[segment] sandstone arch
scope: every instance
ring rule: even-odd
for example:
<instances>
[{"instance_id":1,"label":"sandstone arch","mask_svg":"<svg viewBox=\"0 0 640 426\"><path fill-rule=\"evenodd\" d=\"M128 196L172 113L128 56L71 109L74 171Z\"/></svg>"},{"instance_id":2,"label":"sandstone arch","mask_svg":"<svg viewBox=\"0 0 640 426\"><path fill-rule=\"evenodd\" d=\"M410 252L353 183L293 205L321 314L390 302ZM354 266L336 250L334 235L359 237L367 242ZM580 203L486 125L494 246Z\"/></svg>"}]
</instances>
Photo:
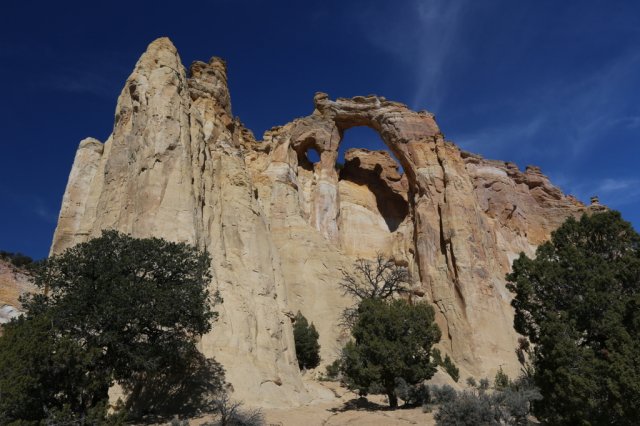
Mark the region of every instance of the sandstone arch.
<instances>
[{"instance_id":1,"label":"sandstone arch","mask_svg":"<svg viewBox=\"0 0 640 426\"><path fill-rule=\"evenodd\" d=\"M317 93L314 99L315 109L312 115L297 120L279 129L272 137L276 143L288 143L295 152L311 145L320 152L321 160L316 173L318 181L313 198L311 222L328 240L338 241L338 176L334 167L340 143L346 130L356 126L367 126L375 130L403 167L408 181L408 201L414 225L412 259L405 259L416 266L412 269L417 277L420 294L427 294L430 300L438 306L440 314L439 322L449 339L448 345L455 358L471 367L476 364L465 301L469 297L464 279L473 280L469 275L469 266L459 261L470 258L468 252L482 248L467 246L474 243L472 236L460 234L463 229L455 230L442 220L443 210L448 210L447 191L449 196L449 202L461 199L472 205L461 206L474 212L473 203L456 196L459 190L469 194L474 189L470 179L461 178L459 173L448 172L451 155L458 150L445 141L431 113L412 111L402 104L374 96L332 100L324 93ZM463 238L469 241L454 248L453 240ZM481 265L480 275L489 276L485 265ZM455 190L447 189L447 182L454 180ZM458 153L458 166L465 167Z\"/></svg>"},{"instance_id":2,"label":"sandstone arch","mask_svg":"<svg viewBox=\"0 0 640 426\"><path fill-rule=\"evenodd\" d=\"M577 215L590 210L575 199L562 193L534 166L521 171L512 163L488 160L463 151L444 139L431 113L412 111L404 105L375 96L331 99L324 93L315 94L313 114L267 131L259 143L232 113L225 64L219 58L193 63L189 79L173 44L165 38L154 41L142 55L118 99L114 130L104 145L91 138L80 143L68 181L51 250L53 254L111 228L139 236L154 236L196 244L212 253L213 290L220 290L224 301L214 333L203 337L200 350L222 362L239 399L264 406L288 406L310 401L295 360L290 318L299 308L320 330L323 362L331 362L339 352L344 338L337 324L340 311L350 303L336 286L341 274L364 249L382 249L411 269L414 293L437 306L437 320L444 332L443 349L452 355L464 375L493 376L500 363L512 375L519 371L514 349L516 338L504 277L514 257L521 251L531 254L568 215ZM375 242L366 230L353 232L346 243L348 221L339 226L341 198L339 178L335 163L344 132L355 125L372 127L400 162L406 176L406 187L394 191L406 199L407 213L392 233L388 228ZM299 166L299 155L312 147L321 154L311 171ZM359 172L367 172L363 149L352 157L360 159ZM392 188L399 183L378 174ZM383 159L370 160L373 172Z\"/></svg>"}]
</instances>

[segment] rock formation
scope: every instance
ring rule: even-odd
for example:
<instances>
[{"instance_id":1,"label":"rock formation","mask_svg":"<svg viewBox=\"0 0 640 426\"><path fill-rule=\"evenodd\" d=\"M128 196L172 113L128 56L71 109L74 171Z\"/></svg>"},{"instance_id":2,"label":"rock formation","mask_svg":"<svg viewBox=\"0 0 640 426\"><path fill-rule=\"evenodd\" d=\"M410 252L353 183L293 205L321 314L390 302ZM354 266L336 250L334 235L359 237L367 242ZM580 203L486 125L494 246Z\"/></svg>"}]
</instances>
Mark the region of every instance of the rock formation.
<instances>
[{"instance_id":1,"label":"rock formation","mask_svg":"<svg viewBox=\"0 0 640 426\"><path fill-rule=\"evenodd\" d=\"M27 271L15 266L9 261L4 259L0 259L0 325L8 322L12 319L22 314L22 307L19 298L26 293L32 293L36 291L36 286L31 282L31 278Z\"/></svg>"},{"instance_id":2,"label":"rock formation","mask_svg":"<svg viewBox=\"0 0 640 426\"><path fill-rule=\"evenodd\" d=\"M346 337L338 325L340 312L352 303L338 288L342 270L348 270L357 257L371 258L379 251L408 267L412 278L412 297L434 303L443 336L441 349L452 356L465 375L492 376L500 365L513 375L519 369L514 350L517 341L504 276L519 252L532 253L568 215L579 215L590 209L554 187L536 166L520 171L514 164L489 160L464 152L445 139L432 115L377 96L331 99L324 93L315 94L313 114L267 131L260 142L232 115L225 63L219 58L194 63L187 74L172 43L165 38L154 41L140 59L118 98L113 132L104 144L90 138L81 142L69 178L51 251L57 253L110 227L140 237L154 236L191 243L212 253L212 289L219 290L225 302L217 307L221 315L211 334L202 338L201 351L221 362L238 397L262 406L285 406L303 403L313 397L303 384L295 359L291 319L298 309L318 327L324 365L336 358ZM343 169L336 169L338 149L345 131L354 126L368 126L376 131L401 164L402 172L387 151L349 150ZM310 148L321 154L315 165L306 156Z\"/></svg>"}]
</instances>

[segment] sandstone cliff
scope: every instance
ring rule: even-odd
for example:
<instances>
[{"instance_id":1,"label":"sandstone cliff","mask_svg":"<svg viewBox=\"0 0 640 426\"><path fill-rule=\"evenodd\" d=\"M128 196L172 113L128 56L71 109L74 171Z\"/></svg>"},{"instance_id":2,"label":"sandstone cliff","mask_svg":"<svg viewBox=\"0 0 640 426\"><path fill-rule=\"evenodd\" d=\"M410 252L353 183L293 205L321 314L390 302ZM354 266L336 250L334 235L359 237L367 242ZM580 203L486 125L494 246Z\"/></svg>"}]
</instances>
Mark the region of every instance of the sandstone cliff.
<instances>
[{"instance_id":1,"label":"sandstone cliff","mask_svg":"<svg viewBox=\"0 0 640 426\"><path fill-rule=\"evenodd\" d=\"M319 328L324 364L334 360L346 338L338 325L340 311L351 303L338 288L342 270L348 270L357 257L373 258L378 250L409 268L412 278L412 297L434 303L443 334L442 350L451 355L462 370L462 376L492 376L500 364L511 374L519 370L514 351L516 341L504 276L518 252L532 253L568 215L580 215L589 208L561 192L534 166L520 172L515 164L489 160L464 152L444 138L431 113L410 111L405 105L374 96L332 100L324 93L315 94L313 114L267 131L260 142L232 114L225 63L218 58L192 64L187 74L172 43L164 37L153 42L139 60L118 99L113 132L104 144L90 138L81 142L69 178L51 251L57 253L110 227L139 237L154 236L191 243L212 253L214 279L211 284L225 299L214 331L202 339L201 350L224 364L238 398L265 406L284 406L303 403L313 397L303 384L295 360L291 319L298 309ZM343 169L335 169L339 146L345 131L354 126L369 126L377 132L402 166L402 173L389 153L360 149L348 151ZM315 165L306 156L310 148L321 154Z\"/></svg>"},{"instance_id":2,"label":"sandstone cliff","mask_svg":"<svg viewBox=\"0 0 640 426\"><path fill-rule=\"evenodd\" d=\"M21 268L14 266L10 261L0 258L0 325L8 322L22 313L22 307L19 298L26 293L32 293L36 291L36 288L31 281L31 278L27 271Z\"/></svg>"}]
</instances>

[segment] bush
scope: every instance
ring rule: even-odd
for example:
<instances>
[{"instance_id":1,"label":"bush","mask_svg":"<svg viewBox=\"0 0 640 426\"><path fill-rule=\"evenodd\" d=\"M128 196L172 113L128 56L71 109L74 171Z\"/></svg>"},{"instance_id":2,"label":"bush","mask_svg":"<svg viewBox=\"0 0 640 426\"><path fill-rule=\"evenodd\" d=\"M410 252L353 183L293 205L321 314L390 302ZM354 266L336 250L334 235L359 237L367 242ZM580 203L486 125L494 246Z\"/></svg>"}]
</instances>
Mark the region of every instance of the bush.
<instances>
[{"instance_id":1,"label":"bush","mask_svg":"<svg viewBox=\"0 0 640 426\"><path fill-rule=\"evenodd\" d=\"M15 266L20 268L28 266L32 264L34 259L21 253L14 253L0 250L0 259L8 261Z\"/></svg>"},{"instance_id":2,"label":"bush","mask_svg":"<svg viewBox=\"0 0 640 426\"><path fill-rule=\"evenodd\" d=\"M479 383L478 386L479 389L485 391L489 389L490 385L489 379L487 378L482 378Z\"/></svg>"},{"instance_id":3,"label":"bush","mask_svg":"<svg viewBox=\"0 0 640 426\"><path fill-rule=\"evenodd\" d=\"M541 400L542 398L538 390L534 388L524 388L518 389L510 387L500 392L495 392L492 396L493 402L497 413L497 417L503 424L514 425L525 425L529 424L527 419L531 412L531 405L533 401Z\"/></svg>"},{"instance_id":4,"label":"bush","mask_svg":"<svg viewBox=\"0 0 640 426\"><path fill-rule=\"evenodd\" d=\"M496 373L494 381L494 388L497 390L502 390L508 388L510 385L510 380L507 374L503 371L501 365Z\"/></svg>"},{"instance_id":5,"label":"bush","mask_svg":"<svg viewBox=\"0 0 640 426\"><path fill-rule=\"evenodd\" d=\"M449 356L450 355L446 355L443 361L441 353L438 348L432 348L432 358L434 363L438 366L442 366L445 370L456 383L459 379L459 370Z\"/></svg>"},{"instance_id":6,"label":"bush","mask_svg":"<svg viewBox=\"0 0 640 426\"><path fill-rule=\"evenodd\" d=\"M440 366L443 364L443 360L441 355L441 351L437 348L433 348L431 354L432 359L435 364L439 366Z\"/></svg>"},{"instance_id":7,"label":"bush","mask_svg":"<svg viewBox=\"0 0 640 426\"><path fill-rule=\"evenodd\" d=\"M320 346L318 342L319 335L313 323L310 325L305 317L298 311L295 320L293 329L296 352L298 362L300 370L305 369L314 368L320 364L320 356L319 354Z\"/></svg>"},{"instance_id":8,"label":"bush","mask_svg":"<svg viewBox=\"0 0 640 426\"><path fill-rule=\"evenodd\" d=\"M438 404L442 404L450 402L456 399L457 395L456 390L452 387L448 385L444 385L439 387L437 386L430 386L431 401Z\"/></svg>"},{"instance_id":9,"label":"bush","mask_svg":"<svg viewBox=\"0 0 640 426\"><path fill-rule=\"evenodd\" d=\"M444 426L457 426L466 425L470 426L485 425L496 425L500 424L496 420L494 410L490 396L485 393L481 393L472 391L462 391L452 398L440 405L434 417L437 425Z\"/></svg>"},{"instance_id":10,"label":"bush","mask_svg":"<svg viewBox=\"0 0 640 426\"><path fill-rule=\"evenodd\" d=\"M244 404L240 401L232 400L226 392L222 392L214 399L212 407L216 414L216 421L203 424L203 426L260 426L264 424L264 415L260 409L246 409L242 408Z\"/></svg>"},{"instance_id":11,"label":"bush","mask_svg":"<svg viewBox=\"0 0 640 426\"><path fill-rule=\"evenodd\" d=\"M423 383L419 383L414 385L409 385L403 378L396 378L396 387L395 392L398 397L404 401L406 406L421 406L430 402L430 396L429 387Z\"/></svg>"},{"instance_id":12,"label":"bush","mask_svg":"<svg viewBox=\"0 0 640 426\"><path fill-rule=\"evenodd\" d=\"M341 366L340 361L340 359L336 359L334 362L326 366L326 377L330 380L336 380L338 377L340 373Z\"/></svg>"},{"instance_id":13,"label":"bush","mask_svg":"<svg viewBox=\"0 0 640 426\"><path fill-rule=\"evenodd\" d=\"M459 370L455 365L449 356L447 354L442 365L445 370L455 382L458 382L459 378Z\"/></svg>"},{"instance_id":14,"label":"bush","mask_svg":"<svg viewBox=\"0 0 640 426\"><path fill-rule=\"evenodd\" d=\"M432 398L431 402L439 404L438 409L434 417L437 425L447 426L452 425L527 425L532 402L542 398L536 388L530 386L528 380L520 380L501 390L491 393L485 392L488 385L488 379L483 379L481 384L473 389L457 392L450 387L432 387L430 391Z\"/></svg>"}]
</instances>

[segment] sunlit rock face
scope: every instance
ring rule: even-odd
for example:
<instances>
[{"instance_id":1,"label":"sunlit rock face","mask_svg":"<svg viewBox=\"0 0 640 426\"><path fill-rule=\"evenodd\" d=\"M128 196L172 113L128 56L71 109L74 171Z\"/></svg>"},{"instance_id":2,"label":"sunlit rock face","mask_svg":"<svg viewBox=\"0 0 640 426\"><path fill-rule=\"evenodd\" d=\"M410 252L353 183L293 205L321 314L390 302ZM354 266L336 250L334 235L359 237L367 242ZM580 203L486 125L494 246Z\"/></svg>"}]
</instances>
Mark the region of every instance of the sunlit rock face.
<instances>
[{"instance_id":1,"label":"sunlit rock face","mask_svg":"<svg viewBox=\"0 0 640 426\"><path fill-rule=\"evenodd\" d=\"M37 290L33 283L30 275L23 269L15 266L8 261L0 258L0 325L5 324L23 313L21 304L19 298L26 293L33 293Z\"/></svg>"},{"instance_id":2,"label":"sunlit rock face","mask_svg":"<svg viewBox=\"0 0 640 426\"><path fill-rule=\"evenodd\" d=\"M212 253L212 290L219 290L224 302L216 308L221 315L212 332L201 339L200 350L222 362L237 397L261 406L287 406L305 403L316 396L304 386L295 358L291 319L299 309L319 330L323 365L334 361L347 337L339 325L340 312L352 303L338 287L343 271L349 271L356 257L373 258L379 251L410 270L412 282L411 299L433 303L443 335L441 349L452 356L464 375L492 377L500 365L512 375L519 371L514 349L517 341L504 276L518 252L532 253L568 215L580 215L589 209L551 184L538 168L528 167L524 173L511 163L485 160L446 141L431 113L410 111L405 105L374 96L332 100L325 94L317 93L312 114L267 131L260 142L232 115L225 63L219 58L194 63L187 74L172 43L166 37L153 42L138 61L117 102L114 131L104 144L89 138L80 144L67 186L51 251L55 253L100 234L102 229L115 229L140 237L154 236L193 244ZM335 166L344 132L354 126L368 126L376 131L400 164L386 151L350 150L341 169ZM307 150L315 149L321 157L315 164L308 160Z\"/></svg>"}]
</instances>

